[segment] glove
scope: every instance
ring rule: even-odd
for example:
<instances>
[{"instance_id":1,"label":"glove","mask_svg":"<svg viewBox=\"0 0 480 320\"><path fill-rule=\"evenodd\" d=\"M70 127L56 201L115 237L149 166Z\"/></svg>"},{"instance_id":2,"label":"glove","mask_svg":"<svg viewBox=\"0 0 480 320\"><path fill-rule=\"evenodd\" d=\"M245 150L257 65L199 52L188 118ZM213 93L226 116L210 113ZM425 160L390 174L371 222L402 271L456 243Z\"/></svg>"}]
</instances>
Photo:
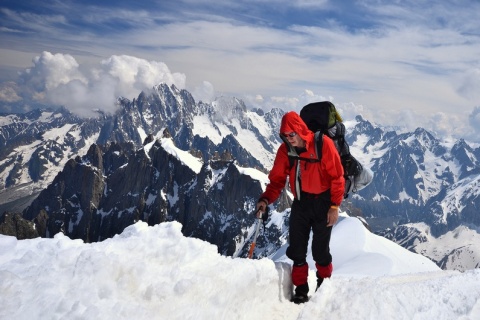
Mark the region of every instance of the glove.
<instances>
[{"instance_id":1,"label":"glove","mask_svg":"<svg viewBox=\"0 0 480 320\"><path fill-rule=\"evenodd\" d=\"M265 222L267 221L269 212L269 208L267 200L262 198L257 203L257 209L255 213L255 218L262 219L264 223ZM260 216L257 215L260 214Z\"/></svg>"},{"instance_id":2,"label":"glove","mask_svg":"<svg viewBox=\"0 0 480 320\"><path fill-rule=\"evenodd\" d=\"M269 206L266 206L266 208L262 215L262 217L261 217L264 223L266 223L268 219L269 215L269 210L270 210Z\"/></svg>"}]
</instances>

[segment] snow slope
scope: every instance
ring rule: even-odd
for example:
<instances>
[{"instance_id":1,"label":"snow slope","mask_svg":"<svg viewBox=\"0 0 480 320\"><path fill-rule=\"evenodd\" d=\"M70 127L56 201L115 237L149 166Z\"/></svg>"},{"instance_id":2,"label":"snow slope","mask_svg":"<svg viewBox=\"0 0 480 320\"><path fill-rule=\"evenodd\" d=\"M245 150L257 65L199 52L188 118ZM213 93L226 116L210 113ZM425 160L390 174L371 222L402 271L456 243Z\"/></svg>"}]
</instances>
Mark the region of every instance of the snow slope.
<instances>
[{"instance_id":1,"label":"snow slope","mask_svg":"<svg viewBox=\"0 0 480 320\"><path fill-rule=\"evenodd\" d=\"M480 319L480 269L463 273L441 270L428 259L412 253L385 239L369 233L356 218L343 216L334 229L332 237L332 251L335 267L332 279L326 280L318 292L312 294L312 300L304 305L296 305L288 301L290 288L289 264L280 251L274 260L266 258L259 260L226 257L218 254L216 247L197 239L183 237L179 222L164 223L151 227L141 221L128 227L122 234L98 243L86 244L79 240L72 240L60 234L51 239L18 240L14 237L0 236L0 319L412 319ZM314 270L310 270L310 281L314 281Z\"/></svg>"},{"instance_id":2,"label":"snow slope","mask_svg":"<svg viewBox=\"0 0 480 320\"><path fill-rule=\"evenodd\" d=\"M447 270L453 270L464 271L480 267L480 253L478 249L480 246L480 235L476 229L470 229L469 226L460 226L455 229L444 234L436 238L431 235L430 228L421 224L408 224L421 232L429 240L424 242L417 242L413 248L414 251L435 261L441 261Z\"/></svg>"}]
</instances>

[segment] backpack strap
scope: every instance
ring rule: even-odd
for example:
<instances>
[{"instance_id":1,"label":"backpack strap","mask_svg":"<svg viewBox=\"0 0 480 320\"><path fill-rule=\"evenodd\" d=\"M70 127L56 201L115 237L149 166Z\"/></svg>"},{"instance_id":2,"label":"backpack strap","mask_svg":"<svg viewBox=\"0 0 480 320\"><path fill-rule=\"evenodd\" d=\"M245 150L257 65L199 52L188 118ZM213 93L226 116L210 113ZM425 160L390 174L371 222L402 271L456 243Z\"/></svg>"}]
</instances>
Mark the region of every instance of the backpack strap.
<instances>
[{"instance_id":1,"label":"backpack strap","mask_svg":"<svg viewBox=\"0 0 480 320\"><path fill-rule=\"evenodd\" d=\"M322 157L323 139L323 134L321 131L317 131L316 133L315 131L315 139L316 143L315 145L318 162L321 162Z\"/></svg>"},{"instance_id":2,"label":"backpack strap","mask_svg":"<svg viewBox=\"0 0 480 320\"><path fill-rule=\"evenodd\" d=\"M290 171L295 165L295 187L296 191L297 199L300 200L301 189L300 174L300 166L298 161L304 161L312 163L320 162L322 157L323 138L323 134L318 130L315 134L315 150L317 155L316 159L301 157L298 154L296 150L288 141L284 136L280 135L282 140L284 141L288 149L287 153L289 160L289 165Z\"/></svg>"},{"instance_id":3,"label":"backpack strap","mask_svg":"<svg viewBox=\"0 0 480 320\"><path fill-rule=\"evenodd\" d=\"M330 137L333 141L338 152L341 158L346 155L350 155L349 147L346 141L345 136L346 129L343 123L337 121L334 126L328 129L327 133L326 133L328 137Z\"/></svg>"},{"instance_id":4,"label":"backpack strap","mask_svg":"<svg viewBox=\"0 0 480 320\"><path fill-rule=\"evenodd\" d=\"M299 160L308 162L312 163L321 162L322 156L323 139L323 135L320 131L316 131L318 132L315 132L315 149L317 157L313 159L311 158L300 157L295 149L284 136L280 135L281 139L285 142L286 145L288 150L287 153L289 160L290 167L291 169L294 165L296 160Z\"/></svg>"}]
</instances>

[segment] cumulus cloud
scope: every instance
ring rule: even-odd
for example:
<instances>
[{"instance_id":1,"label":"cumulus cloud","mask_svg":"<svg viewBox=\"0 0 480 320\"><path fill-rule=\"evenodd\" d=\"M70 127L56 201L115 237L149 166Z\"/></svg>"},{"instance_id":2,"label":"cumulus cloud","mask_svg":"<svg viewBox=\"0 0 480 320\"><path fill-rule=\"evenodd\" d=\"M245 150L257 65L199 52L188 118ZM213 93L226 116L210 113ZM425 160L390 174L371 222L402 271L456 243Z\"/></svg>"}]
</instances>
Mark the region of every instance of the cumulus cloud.
<instances>
[{"instance_id":1,"label":"cumulus cloud","mask_svg":"<svg viewBox=\"0 0 480 320\"><path fill-rule=\"evenodd\" d=\"M476 106L473 110L469 117L470 130L472 139L476 139L477 141L479 140L480 132L480 106Z\"/></svg>"},{"instance_id":2,"label":"cumulus cloud","mask_svg":"<svg viewBox=\"0 0 480 320\"><path fill-rule=\"evenodd\" d=\"M127 97L134 97L141 91L163 82L169 85L174 84L180 89L184 89L186 80L185 75L177 73L172 74L166 64L162 62L150 61L126 55L116 56L115 55L101 62L102 68L96 77L100 79L107 75L117 80L117 85L116 90L118 95L124 95Z\"/></svg>"},{"instance_id":3,"label":"cumulus cloud","mask_svg":"<svg viewBox=\"0 0 480 320\"><path fill-rule=\"evenodd\" d=\"M436 134L439 139L445 138L449 138L453 136L459 136L466 137L464 133L468 130L468 126L463 119L464 118L453 113L448 114L443 112L439 112L434 114L430 117L426 123L422 123L422 127L428 128L428 130L432 130Z\"/></svg>"},{"instance_id":4,"label":"cumulus cloud","mask_svg":"<svg viewBox=\"0 0 480 320\"><path fill-rule=\"evenodd\" d=\"M9 81L11 82L6 82L2 84L0 84L0 101L8 103L20 101L21 97L17 94L18 87L16 83Z\"/></svg>"},{"instance_id":5,"label":"cumulus cloud","mask_svg":"<svg viewBox=\"0 0 480 320\"><path fill-rule=\"evenodd\" d=\"M283 109L289 111L291 110L299 112L302 107L312 102L318 101L333 100L332 96L327 98L323 96L315 94L312 90L306 89L297 96L275 96L265 97L259 94L252 96L244 96L243 98L247 103L247 105L260 108L267 110L274 108L278 108Z\"/></svg>"},{"instance_id":6,"label":"cumulus cloud","mask_svg":"<svg viewBox=\"0 0 480 320\"><path fill-rule=\"evenodd\" d=\"M193 89L191 93L195 100L196 102L201 101L205 103L209 103L213 101L215 98L215 91L213 86L210 82L206 81L203 81L201 86L198 86Z\"/></svg>"},{"instance_id":7,"label":"cumulus cloud","mask_svg":"<svg viewBox=\"0 0 480 320\"><path fill-rule=\"evenodd\" d=\"M336 107L341 116L344 120L349 120L354 119L357 115L361 115L364 116L364 110L363 105L359 105L355 104L352 102L348 103L344 103L340 105L336 105ZM371 118L367 118L368 121Z\"/></svg>"},{"instance_id":8,"label":"cumulus cloud","mask_svg":"<svg viewBox=\"0 0 480 320\"><path fill-rule=\"evenodd\" d=\"M130 56L113 56L100 62L99 66L83 71L75 58L67 54L44 52L33 60L34 66L21 73L22 84L21 89L17 90L24 99L29 99L48 104L63 106L80 116L92 116L95 109L99 109L110 114L116 110L116 99L121 96L131 99L136 97L141 91L150 89L155 85L162 83L173 84L181 89L185 88L186 77L182 74L172 73L164 62L150 61Z\"/></svg>"},{"instance_id":9,"label":"cumulus cloud","mask_svg":"<svg viewBox=\"0 0 480 320\"><path fill-rule=\"evenodd\" d=\"M470 124L473 127L480 129L480 106L478 106L474 108L469 118Z\"/></svg>"},{"instance_id":10,"label":"cumulus cloud","mask_svg":"<svg viewBox=\"0 0 480 320\"><path fill-rule=\"evenodd\" d=\"M466 73L463 80L461 85L458 90L461 95L472 101L477 104L480 104L480 69L476 68Z\"/></svg>"}]
</instances>

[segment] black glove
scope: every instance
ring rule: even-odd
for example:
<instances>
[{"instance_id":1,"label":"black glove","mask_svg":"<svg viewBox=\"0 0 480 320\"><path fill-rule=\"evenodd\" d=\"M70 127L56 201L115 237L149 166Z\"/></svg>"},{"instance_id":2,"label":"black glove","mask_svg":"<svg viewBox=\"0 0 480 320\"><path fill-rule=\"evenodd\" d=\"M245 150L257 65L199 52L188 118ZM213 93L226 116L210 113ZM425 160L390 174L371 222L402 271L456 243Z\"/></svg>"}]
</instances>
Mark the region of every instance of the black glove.
<instances>
[{"instance_id":1,"label":"black glove","mask_svg":"<svg viewBox=\"0 0 480 320\"><path fill-rule=\"evenodd\" d=\"M257 209L255 213L255 218L262 219L264 223L265 222L266 222L268 218L269 210L268 202L264 199L260 199L257 204ZM264 207L264 211L260 214L262 214L260 217L257 215L262 208L263 207Z\"/></svg>"},{"instance_id":2,"label":"black glove","mask_svg":"<svg viewBox=\"0 0 480 320\"><path fill-rule=\"evenodd\" d=\"M268 205L267 205L265 210L262 215L261 219L262 219L265 224L269 216L269 211L270 209Z\"/></svg>"}]
</instances>

